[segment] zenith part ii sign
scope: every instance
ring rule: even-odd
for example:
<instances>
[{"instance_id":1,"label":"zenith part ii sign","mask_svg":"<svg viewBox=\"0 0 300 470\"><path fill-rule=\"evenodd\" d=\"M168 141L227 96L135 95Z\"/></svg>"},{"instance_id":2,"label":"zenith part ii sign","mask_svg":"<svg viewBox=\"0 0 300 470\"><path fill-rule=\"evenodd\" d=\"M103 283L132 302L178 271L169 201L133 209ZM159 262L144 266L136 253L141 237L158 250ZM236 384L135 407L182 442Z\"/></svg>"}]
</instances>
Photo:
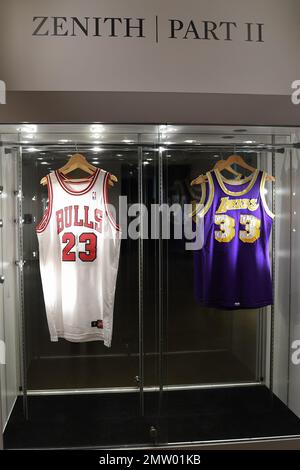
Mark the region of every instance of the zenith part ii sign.
<instances>
[{"instance_id":1,"label":"zenith part ii sign","mask_svg":"<svg viewBox=\"0 0 300 470\"><path fill-rule=\"evenodd\" d=\"M290 95L292 82L300 77L299 47L300 35L298 20L300 16L300 0L190 0L94 0L54 0L50 2L46 0L0 0L0 76L10 91L80 91L226 93L243 94Z\"/></svg>"}]
</instances>

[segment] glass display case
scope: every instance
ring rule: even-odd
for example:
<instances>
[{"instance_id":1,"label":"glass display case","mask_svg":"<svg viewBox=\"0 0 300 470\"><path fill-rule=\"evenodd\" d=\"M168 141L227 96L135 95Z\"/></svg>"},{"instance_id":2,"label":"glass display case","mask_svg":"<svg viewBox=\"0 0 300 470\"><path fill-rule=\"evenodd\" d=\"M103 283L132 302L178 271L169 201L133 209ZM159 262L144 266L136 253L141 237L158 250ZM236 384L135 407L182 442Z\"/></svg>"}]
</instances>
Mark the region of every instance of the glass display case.
<instances>
[{"instance_id":1,"label":"glass display case","mask_svg":"<svg viewBox=\"0 0 300 470\"><path fill-rule=\"evenodd\" d=\"M300 436L300 378L297 349L300 343L298 270L300 242L297 210L299 177L299 130L286 128L147 125L50 124L1 126L2 230L3 309L0 332L7 346L7 362L1 368L4 403L2 411L6 425L4 444L6 448L107 447L169 445L200 445L204 443L275 439L279 437ZM49 194L40 181L44 176L61 168L74 153L81 153L91 164L117 176L117 182L108 190L109 202L115 208L117 221L123 228L114 305L112 346L108 348L101 341L73 342L62 339L56 342L50 341L39 263L39 247L35 228L47 209ZM272 276L273 304L255 308L225 308L205 306L197 299L198 286L199 250L188 250L186 236L175 236L176 230L192 219L193 206L203 203L203 184L190 185L192 180L213 170L216 163L239 154L247 164L276 178L267 182L263 192L269 211L276 213L268 248ZM235 175L225 170L221 173L228 180L243 183L250 173L247 169L232 165ZM77 288L93 293L89 279ZM75 170L71 178L83 178L82 170ZM180 225L175 219L181 208ZM165 219L168 225L167 235L163 228ZM167 207L168 217L163 220L163 212ZM216 276L217 282L222 284L222 276Z\"/></svg>"}]
</instances>

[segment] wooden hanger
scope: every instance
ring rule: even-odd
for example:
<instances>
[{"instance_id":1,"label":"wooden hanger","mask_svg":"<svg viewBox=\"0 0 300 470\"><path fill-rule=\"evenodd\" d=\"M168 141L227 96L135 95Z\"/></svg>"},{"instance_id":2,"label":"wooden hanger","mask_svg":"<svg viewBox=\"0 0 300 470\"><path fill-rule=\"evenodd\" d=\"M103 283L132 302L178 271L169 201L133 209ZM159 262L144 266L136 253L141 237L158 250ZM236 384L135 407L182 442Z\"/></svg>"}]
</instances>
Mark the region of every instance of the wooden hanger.
<instances>
[{"instance_id":1,"label":"wooden hanger","mask_svg":"<svg viewBox=\"0 0 300 470\"><path fill-rule=\"evenodd\" d=\"M252 173L256 171L258 169L247 164L245 160L240 155L234 154L230 156L224 161L220 162L219 168L218 169L219 171L223 171L224 169L229 170L229 168L232 164L236 164L243 168L247 169L248 170ZM275 177L271 175L267 175L266 180L275 182Z\"/></svg>"},{"instance_id":2,"label":"wooden hanger","mask_svg":"<svg viewBox=\"0 0 300 470\"><path fill-rule=\"evenodd\" d=\"M72 155L66 164L58 170L61 174L65 175L77 169L80 169L85 172L89 174L94 174L98 168L89 163L85 157L81 154L77 153ZM109 179L109 185L114 187L114 183L119 181L115 175L110 174ZM40 182L40 184L45 185L47 184L47 178L43 177ZM77 181L84 181L84 179L77 179Z\"/></svg>"},{"instance_id":3,"label":"wooden hanger","mask_svg":"<svg viewBox=\"0 0 300 470\"><path fill-rule=\"evenodd\" d=\"M192 180L190 184L191 186L196 185L202 184L203 182L207 182L207 176L205 175L201 175L199 176L193 180ZM234 170L233 168L229 167L228 166L227 171L233 174L238 177L235 179L240 179L242 176L242 174ZM219 171L223 171L220 168L224 161L226 160L222 159L221 159L214 165L213 169L219 169Z\"/></svg>"},{"instance_id":4,"label":"wooden hanger","mask_svg":"<svg viewBox=\"0 0 300 470\"><path fill-rule=\"evenodd\" d=\"M236 164L243 168L247 169L252 173L257 170L257 169L247 164L243 158L239 155L234 154L230 156L225 160L221 160L217 162L213 169L217 169L221 172L225 169L230 172L236 174L240 179L241 175L231 168L231 164ZM202 182L207 182L207 175L199 175L196 179L192 180L191 185L198 185L204 183ZM275 178L271 175L267 175L265 180L275 182Z\"/></svg>"}]
</instances>

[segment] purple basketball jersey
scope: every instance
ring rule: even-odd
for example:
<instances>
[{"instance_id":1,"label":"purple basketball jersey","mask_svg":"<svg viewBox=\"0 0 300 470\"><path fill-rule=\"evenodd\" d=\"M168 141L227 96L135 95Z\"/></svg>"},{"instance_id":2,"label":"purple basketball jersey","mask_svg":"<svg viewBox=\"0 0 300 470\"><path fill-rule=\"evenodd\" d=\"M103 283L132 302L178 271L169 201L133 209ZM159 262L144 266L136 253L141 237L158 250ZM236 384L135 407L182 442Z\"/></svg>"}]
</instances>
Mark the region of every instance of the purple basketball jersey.
<instances>
[{"instance_id":1,"label":"purple basketball jersey","mask_svg":"<svg viewBox=\"0 0 300 470\"><path fill-rule=\"evenodd\" d=\"M207 306L231 309L257 308L272 304L273 300L269 253L269 238L272 226L273 215L267 206L264 191L266 173L258 170L249 177L242 180L226 180L217 169L216 171L208 172L208 196L204 207L200 215L204 217L204 232L205 239L202 254L198 259L202 264L202 269L198 270L199 288L199 296Z\"/></svg>"}]
</instances>

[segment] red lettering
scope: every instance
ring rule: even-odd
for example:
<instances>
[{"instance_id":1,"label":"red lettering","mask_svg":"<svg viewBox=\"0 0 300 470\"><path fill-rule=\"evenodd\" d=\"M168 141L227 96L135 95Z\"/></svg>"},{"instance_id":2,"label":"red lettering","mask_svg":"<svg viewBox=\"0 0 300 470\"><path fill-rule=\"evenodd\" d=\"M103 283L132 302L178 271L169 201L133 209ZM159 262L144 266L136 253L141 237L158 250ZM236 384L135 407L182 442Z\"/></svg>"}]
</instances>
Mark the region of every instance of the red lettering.
<instances>
[{"instance_id":1,"label":"red lettering","mask_svg":"<svg viewBox=\"0 0 300 470\"><path fill-rule=\"evenodd\" d=\"M68 228L72 226L72 206L69 206L64 208L65 223L65 227L69 227Z\"/></svg>"},{"instance_id":2,"label":"red lettering","mask_svg":"<svg viewBox=\"0 0 300 470\"><path fill-rule=\"evenodd\" d=\"M82 210L79 205L70 205L56 211L57 233L60 234L64 229L69 228L73 226L83 226L88 228L93 229L102 234L103 228L102 224L103 222L103 211L99 209L94 209L94 217L90 218L90 206L83 206L84 213L84 217L80 218L80 210Z\"/></svg>"},{"instance_id":3,"label":"red lettering","mask_svg":"<svg viewBox=\"0 0 300 470\"><path fill-rule=\"evenodd\" d=\"M78 220L78 215L79 207L80 206L76 205L74 207L74 226L83 226L83 219Z\"/></svg>"},{"instance_id":4,"label":"red lettering","mask_svg":"<svg viewBox=\"0 0 300 470\"><path fill-rule=\"evenodd\" d=\"M89 208L88 206L84 206L84 225L85 227L93 229L94 227L94 226L93 222L89 222Z\"/></svg>"},{"instance_id":5,"label":"red lettering","mask_svg":"<svg viewBox=\"0 0 300 470\"><path fill-rule=\"evenodd\" d=\"M61 210L56 211L57 231L57 233L60 234L64 229L64 224L63 209L59 209Z\"/></svg>"},{"instance_id":6,"label":"red lettering","mask_svg":"<svg viewBox=\"0 0 300 470\"><path fill-rule=\"evenodd\" d=\"M95 223L95 230L99 232L100 234L102 231L102 224L103 214L101 210L99 209L95 209L95 212L94 217L96 222Z\"/></svg>"}]
</instances>

